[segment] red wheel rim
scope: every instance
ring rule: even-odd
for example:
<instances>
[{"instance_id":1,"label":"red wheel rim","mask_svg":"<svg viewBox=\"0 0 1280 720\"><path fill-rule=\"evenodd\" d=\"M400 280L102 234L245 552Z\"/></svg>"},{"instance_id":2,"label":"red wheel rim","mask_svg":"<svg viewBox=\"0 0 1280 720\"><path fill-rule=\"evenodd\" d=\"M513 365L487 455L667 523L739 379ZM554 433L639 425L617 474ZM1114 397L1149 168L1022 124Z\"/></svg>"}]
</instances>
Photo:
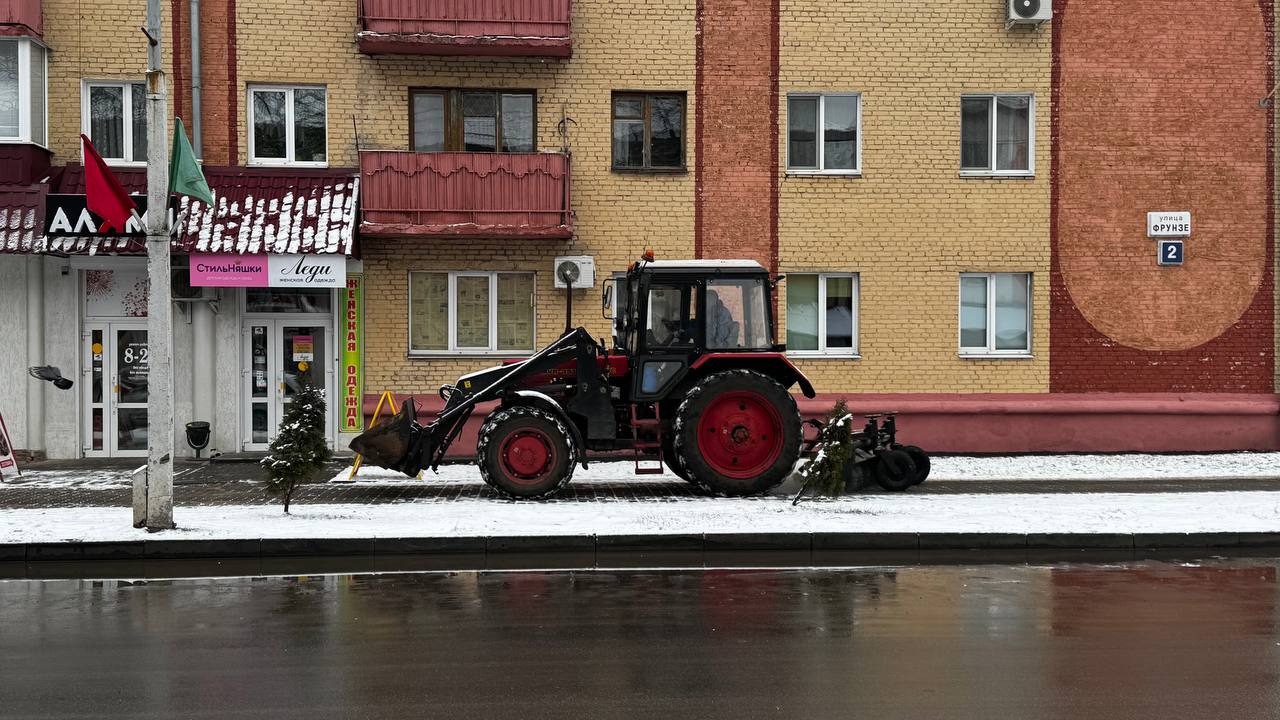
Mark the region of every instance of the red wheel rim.
<instances>
[{"instance_id":1,"label":"red wheel rim","mask_svg":"<svg viewBox=\"0 0 1280 720\"><path fill-rule=\"evenodd\" d=\"M534 428L523 428L507 436L501 444L501 465L510 479L518 484L527 485L535 485L546 479L556 462L556 451L551 439L546 433Z\"/></svg>"},{"instance_id":2,"label":"red wheel rim","mask_svg":"<svg viewBox=\"0 0 1280 720\"><path fill-rule=\"evenodd\" d=\"M717 472L727 477L745 479L759 476L775 463L781 452L783 439L782 421L778 409L760 394L746 391L725 393L713 400L700 416L697 429L698 449L705 461Z\"/></svg>"}]
</instances>

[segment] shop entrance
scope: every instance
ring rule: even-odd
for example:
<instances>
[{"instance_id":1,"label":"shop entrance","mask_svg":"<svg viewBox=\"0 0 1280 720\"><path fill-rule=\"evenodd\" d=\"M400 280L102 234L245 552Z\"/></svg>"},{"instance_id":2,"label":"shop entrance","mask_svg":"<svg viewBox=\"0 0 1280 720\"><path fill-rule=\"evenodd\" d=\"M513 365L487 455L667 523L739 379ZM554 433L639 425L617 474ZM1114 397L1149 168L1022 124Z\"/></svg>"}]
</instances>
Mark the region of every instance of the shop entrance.
<instances>
[{"instance_id":1,"label":"shop entrance","mask_svg":"<svg viewBox=\"0 0 1280 720\"><path fill-rule=\"evenodd\" d=\"M244 356L242 362L244 422L243 450L265 450L277 434L280 422L300 387L305 383L323 387L328 405L325 424L326 437L332 440L333 366L331 291L300 290L246 289L245 317L242 324Z\"/></svg>"},{"instance_id":2,"label":"shop entrance","mask_svg":"<svg viewBox=\"0 0 1280 720\"><path fill-rule=\"evenodd\" d=\"M149 350L147 339L147 327L145 321L86 322L84 366L88 380L84 385L88 417L85 426L85 455L90 456L126 457L147 455Z\"/></svg>"}]
</instances>

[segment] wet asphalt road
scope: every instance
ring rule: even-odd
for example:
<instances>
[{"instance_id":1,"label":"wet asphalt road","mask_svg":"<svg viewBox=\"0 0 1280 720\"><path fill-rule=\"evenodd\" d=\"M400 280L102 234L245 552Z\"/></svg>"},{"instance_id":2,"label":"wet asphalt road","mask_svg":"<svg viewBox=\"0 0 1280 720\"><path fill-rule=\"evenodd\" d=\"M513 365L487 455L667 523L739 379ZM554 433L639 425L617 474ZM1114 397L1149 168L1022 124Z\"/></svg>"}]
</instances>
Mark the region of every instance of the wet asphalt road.
<instances>
[{"instance_id":1,"label":"wet asphalt road","mask_svg":"<svg viewBox=\"0 0 1280 720\"><path fill-rule=\"evenodd\" d=\"M838 571L761 571L464 573L124 582L0 581L0 718L635 718L1050 718L1260 718L1280 718L1280 604L1276 561L1239 561L1189 566L1143 563L1122 566L990 567L924 567Z\"/></svg>"}]
</instances>

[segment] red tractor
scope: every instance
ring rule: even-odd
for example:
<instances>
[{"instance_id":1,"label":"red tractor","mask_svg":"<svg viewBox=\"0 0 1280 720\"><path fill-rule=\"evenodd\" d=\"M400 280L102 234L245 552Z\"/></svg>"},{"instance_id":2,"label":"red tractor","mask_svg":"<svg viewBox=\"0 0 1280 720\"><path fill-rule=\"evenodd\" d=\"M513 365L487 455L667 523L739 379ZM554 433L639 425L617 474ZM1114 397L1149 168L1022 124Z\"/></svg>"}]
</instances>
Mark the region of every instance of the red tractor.
<instances>
[{"instance_id":1,"label":"red tractor","mask_svg":"<svg viewBox=\"0 0 1280 720\"><path fill-rule=\"evenodd\" d=\"M355 437L349 447L373 464L415 476L423 467L437 468L479 402L499 401L478 434L477 459L484 481L510 498L535 499L556 495L570 480L577 464L587 467L586 452L634 451L637 474L661 473L663 463L675 474L711 493L734 496L757 494L775 487L793 470L802 449L802 421L789 387L796 386L808 397L815 397L811 383L784 355L785 346L774 342L773 302L774 282L757 262L732 260L656 261L648 254L617 281L605 281L605 306L615 306L613 348L595 340L580 326L530 357L469 374L439 390L445 406L431 424L419 426L411 398L392 420Z\"/></svg>"}]
</instances>

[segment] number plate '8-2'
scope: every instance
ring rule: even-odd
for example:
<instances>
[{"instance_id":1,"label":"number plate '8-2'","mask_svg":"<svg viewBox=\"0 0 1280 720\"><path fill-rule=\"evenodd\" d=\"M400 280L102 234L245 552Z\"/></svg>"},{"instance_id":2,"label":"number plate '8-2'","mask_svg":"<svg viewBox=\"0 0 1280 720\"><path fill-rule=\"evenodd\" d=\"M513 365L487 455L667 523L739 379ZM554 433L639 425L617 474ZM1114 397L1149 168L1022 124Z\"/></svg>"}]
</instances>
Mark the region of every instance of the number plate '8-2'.
<instances>
[{"instance_id":1,"label":"number plate '8-2'","mask_svg":"<svg viewBox=\"0 0 1280 720\"><path fill-rule=\"evenodd\" d=\"M1184 262L1184 242L1179 240L1177 241L1161 241L1159 244L1158 264L1164 266L1181 266Z\"/></svg>"}]
</instances>

